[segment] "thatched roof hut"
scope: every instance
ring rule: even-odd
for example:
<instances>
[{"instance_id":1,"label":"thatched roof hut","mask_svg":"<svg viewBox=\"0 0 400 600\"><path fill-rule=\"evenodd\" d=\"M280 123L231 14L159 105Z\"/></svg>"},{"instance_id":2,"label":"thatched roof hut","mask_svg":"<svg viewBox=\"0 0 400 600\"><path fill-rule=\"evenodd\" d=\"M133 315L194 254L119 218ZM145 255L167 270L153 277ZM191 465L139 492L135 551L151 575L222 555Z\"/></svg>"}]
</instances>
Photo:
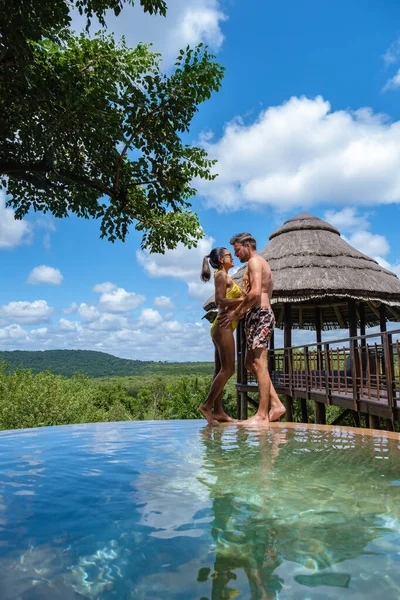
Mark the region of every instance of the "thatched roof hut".
<instances>
[{"instance_id":1,"label":"thatched roof hut","mask_svg":"<svg viewBox=\"0 0 400 600\"><path fill-rule=\"evenodd\" d=\"M328 223L308 213L303 212L283 223L281 227L271 234L269 243L259 252L268 262L273 272L274 290L272 301L278 327L283 327L284 313L284 306L291 306L291 328L318 329L346 328L354 319L354 315L350 315L350 306L357 302L357 321L361 320L364 326L373 326L382 323L382 307L386 309L387 319L400 322L400 280L395 274L383 268L374 260L355 249L342 238L339 231ZM236 282L241 283L245 267L243 267L232 277ZM216 307L212 296L204 305L205 310L209 311Z\"/></svg>"}]
</instances>

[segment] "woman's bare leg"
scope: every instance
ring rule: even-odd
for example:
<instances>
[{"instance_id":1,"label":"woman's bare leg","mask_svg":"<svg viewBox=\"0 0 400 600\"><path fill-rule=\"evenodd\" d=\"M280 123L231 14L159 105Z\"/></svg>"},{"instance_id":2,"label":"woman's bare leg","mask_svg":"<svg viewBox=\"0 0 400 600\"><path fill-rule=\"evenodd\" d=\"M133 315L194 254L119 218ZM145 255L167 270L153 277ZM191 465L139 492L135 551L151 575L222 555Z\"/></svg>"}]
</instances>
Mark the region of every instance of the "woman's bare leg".
<instances>
[{"instance_id":1,"label":"woman's bare leg","mask_svg":"<svg viewBox=\"0 0 400 600\"><path fill-rule=\"evenodd\" d=\"M221 420L225 421L230 419L222 409L222 395L224 387L227 382L233 374L235 369L234 362L235 354L235 350L233 333L231 328L226 329L221 327L216 327L213 334L213 341L217 350L220 363L220 369L213 379L208 396L204 404L199 407L199 411L207 420L211 424L216 424ZM213 414L213 407L215 409Z\"/></svg>"}]
</instances>

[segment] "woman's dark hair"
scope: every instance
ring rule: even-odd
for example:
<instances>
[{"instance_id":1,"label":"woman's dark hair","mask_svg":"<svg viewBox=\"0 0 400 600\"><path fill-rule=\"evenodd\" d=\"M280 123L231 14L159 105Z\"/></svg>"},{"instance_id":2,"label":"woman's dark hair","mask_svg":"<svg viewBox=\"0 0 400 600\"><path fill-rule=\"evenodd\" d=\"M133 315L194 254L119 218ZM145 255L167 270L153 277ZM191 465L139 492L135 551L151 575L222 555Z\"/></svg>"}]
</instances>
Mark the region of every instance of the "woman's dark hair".
<instances>
[{"instance_id":1,"label":"woman's dark hair","mask_svg":"<svg viewBox=\"0 0 400 600\"><path fill-rule=\"evenodd\" d=\"M211 250L210 254L204 257L202 266L201 277L202 281L207 282L210 280L211 276L210 266L215 269L220 268L220 264L218 259L222 257L227 249L224 247L218 247Z\"/></svg>"}]
</instances>

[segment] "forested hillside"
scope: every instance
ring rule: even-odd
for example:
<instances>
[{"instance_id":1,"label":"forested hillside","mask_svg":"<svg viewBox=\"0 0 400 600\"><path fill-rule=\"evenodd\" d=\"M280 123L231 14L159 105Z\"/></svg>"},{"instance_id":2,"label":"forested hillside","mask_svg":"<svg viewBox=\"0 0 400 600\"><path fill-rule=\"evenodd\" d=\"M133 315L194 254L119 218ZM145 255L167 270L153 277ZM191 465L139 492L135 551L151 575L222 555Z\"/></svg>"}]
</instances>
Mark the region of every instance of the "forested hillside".
<instances>
[{"instance_id":1,"label":"forested hillside","mask_svg":"<svg viewBox=\"0 0 400 600\"><path fill-rule=\"evenodd\" d=\"M10 365L11 370L20 367L31 369L35 373L50 371L56 374L70 377L77 372L84 374L90 377L103 377L126 376L150 374L189 375L211 375L213 371L213 364L204 362L182 363L170 363L122 359L106 353L86 350L48 350L46 351L0 351L0 360Z\"/></svg>"}]
</instances>

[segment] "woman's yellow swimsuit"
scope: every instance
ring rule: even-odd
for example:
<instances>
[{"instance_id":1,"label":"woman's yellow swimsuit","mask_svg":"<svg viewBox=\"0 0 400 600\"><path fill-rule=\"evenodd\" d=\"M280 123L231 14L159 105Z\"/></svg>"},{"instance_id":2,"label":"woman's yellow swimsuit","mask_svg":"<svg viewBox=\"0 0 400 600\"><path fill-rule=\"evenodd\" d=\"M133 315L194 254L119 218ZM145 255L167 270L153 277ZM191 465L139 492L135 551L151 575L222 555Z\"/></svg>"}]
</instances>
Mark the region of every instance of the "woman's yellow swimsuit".
<instances>
[{"instance_id":1,"label":"woman's yellow swimsuit","mask_svg":"<svg viewBox=\"0 0 400 600\"><path fill-rule=\"evenodd\" d=\"M240 287L234 282L233 283L233 284L229 291L225 294L225 298L228 299L235 299L239 298L242 294L242 291ZM213 322L210 330L210 334L211 336L214 330L217 325L218 319L218 315L215 320ZM232 330L234 331L236 328L238 324L237 322L232 322ZM214 279L216 275L218 271L217 270L214 274Z\"/></svg>"}]
</instances>

